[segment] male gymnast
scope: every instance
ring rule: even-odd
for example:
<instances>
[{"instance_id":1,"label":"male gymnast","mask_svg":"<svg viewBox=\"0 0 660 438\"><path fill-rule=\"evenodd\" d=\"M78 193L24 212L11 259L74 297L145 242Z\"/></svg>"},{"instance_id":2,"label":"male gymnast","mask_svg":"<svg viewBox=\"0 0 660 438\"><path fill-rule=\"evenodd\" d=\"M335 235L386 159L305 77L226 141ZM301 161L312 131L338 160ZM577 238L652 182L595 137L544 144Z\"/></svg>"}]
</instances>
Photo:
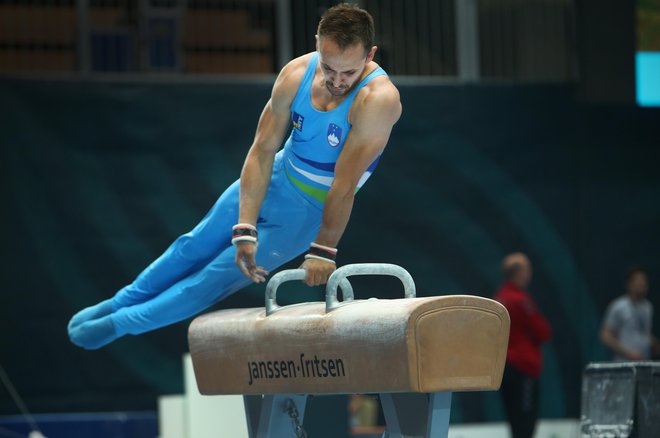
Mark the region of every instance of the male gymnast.
<instances>
[{"instance_id":1,"label":"male gymnast","mask_svg":"<svg viewBox=\"0 0 660 438\"><path fill-rule=\"evenodd\" d=\"M336 268L337 246L348 222L356 193L373 172L402 110L398 91L383 70L373 60L376 51L373 20L369 13L353 5L341 4L328 9L321 18L316 35L316 51L291 60L279 73L258 123L254 140L249 150L239 179L226 190L199 224L191 231L181 236L131 283L117 292L112 298L78 312L69 322L68 331L71 342L85 349L98 349L127 334L141 334L191 317L252 282L261 283L271 271L306 251L302 267L306 272L305 284L323 285ZM291 124L293 129L283 149L279 150Z\"/></svg>"}]
</instances>

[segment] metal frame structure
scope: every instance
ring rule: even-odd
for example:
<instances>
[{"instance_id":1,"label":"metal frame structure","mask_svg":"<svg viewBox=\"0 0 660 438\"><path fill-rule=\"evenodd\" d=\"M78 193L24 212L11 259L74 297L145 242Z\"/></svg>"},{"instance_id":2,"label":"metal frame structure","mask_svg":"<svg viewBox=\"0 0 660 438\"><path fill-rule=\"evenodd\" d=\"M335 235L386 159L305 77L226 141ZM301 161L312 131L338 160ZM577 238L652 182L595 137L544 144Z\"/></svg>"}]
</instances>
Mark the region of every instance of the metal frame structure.
<instances>
[{"instance_id":1,"label":"metal frame structure","mask_svg":"<svg viewBox=\"0 0 660 438\"><path fill-rule=\"evenodd\" d=\"M386 430L382 438L446 438L448 434L452 392L439 392L430 394L416 393L383 393L379 394L385 417ZM301 438L307 436L301 428L308 396L304 395L280 394L259 396L249 395L244 395L244 402L250 438L271 438L292 437Z\"/></svg>"}]
</instances>

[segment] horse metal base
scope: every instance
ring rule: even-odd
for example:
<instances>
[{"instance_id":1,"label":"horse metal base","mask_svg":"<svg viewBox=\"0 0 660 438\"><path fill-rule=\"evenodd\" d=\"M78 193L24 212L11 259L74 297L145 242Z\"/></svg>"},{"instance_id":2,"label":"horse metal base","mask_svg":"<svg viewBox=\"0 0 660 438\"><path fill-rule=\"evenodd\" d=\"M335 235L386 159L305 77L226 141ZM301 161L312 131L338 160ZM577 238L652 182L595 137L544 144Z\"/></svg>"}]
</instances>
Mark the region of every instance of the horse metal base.
<instances>
[{"instance_id":1,"label":"horse metal base","mask_svg":"<svg viewBox=\"0 0 660 438\"><path fill-rule=\"evenodd\" d=\"M452 392L439 392L430 394L420 393L381 393L380 398L386 421L386 431L382 438L446 438L448 434ZM249 434L250 438L280 438L293 437L300 438L306 436L300 427L303 423L307 395L267 395L263 396L247 395L244 398Z\"/></svg>"}]
</instances>

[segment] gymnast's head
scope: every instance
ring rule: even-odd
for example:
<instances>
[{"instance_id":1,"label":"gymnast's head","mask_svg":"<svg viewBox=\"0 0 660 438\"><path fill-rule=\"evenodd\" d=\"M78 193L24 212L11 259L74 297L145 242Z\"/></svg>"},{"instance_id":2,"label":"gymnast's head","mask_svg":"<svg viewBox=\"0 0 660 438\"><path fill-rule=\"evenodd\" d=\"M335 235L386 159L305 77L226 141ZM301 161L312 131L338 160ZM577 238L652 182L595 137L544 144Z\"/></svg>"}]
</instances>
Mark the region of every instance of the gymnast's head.
<instances>
[{"instance_id":1,"label":"gymnast's head","mask_svg":"<svg viewBox=\"0 0 660 438\"><path fill-rule=\"evenodd\" d=\"M505 281L513 284L517 286L521 289L526 289L531 281L532 275L532 266L527 256L519 251L508 255L502 260L502 269Z\"/></svg>"},{"instance_id":2,"label":"gymnast's head","mask_svg":"<svg viewBox=\"0 0 660 438\"><path fill-rule=\"evenodd\" d=\"M350 92L357 83L368 64L372 61L377 48L374 44L375 36L373 19L368 12L354 5L343 3L328 9L322 16L318 26L316 38L316 48L319 54L319 62L324 78L326 88L334 96L343 96Z\"/></svg>"}]
</instances>

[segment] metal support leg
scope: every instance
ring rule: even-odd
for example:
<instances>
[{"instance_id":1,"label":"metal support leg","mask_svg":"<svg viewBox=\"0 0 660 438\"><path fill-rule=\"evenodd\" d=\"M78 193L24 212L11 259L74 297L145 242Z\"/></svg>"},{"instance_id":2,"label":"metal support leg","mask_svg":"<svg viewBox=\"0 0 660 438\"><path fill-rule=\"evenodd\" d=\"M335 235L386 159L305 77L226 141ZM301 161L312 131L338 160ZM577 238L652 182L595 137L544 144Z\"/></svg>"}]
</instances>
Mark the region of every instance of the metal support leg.
<instances>
[{"instance_id":1,"label":"metal support leg","mask_svg":"<svg viewBox=\"0 0 660 438\"><path fill-rule=\"evenodd\" d=\"M448 436L452 394L451 392L438 392L436 393L430 394L430 400L428 414L427 438L444 437Z\"/></svg>"},{"instance_id":2,"label":"metal support leg","mask_svg":"<svg viewBox=\"0 0 660 438\"><path fill-rule=\"evenodd\" d=\"M429 394L409 393L380 394L381 403L385 417L387 430L384 436L388 438L444 438L448 437L448 431L451 402L451 392Z\"/></svg>"},{"instance_id":3,"label":"metal support leg","mask_svg":"<svg viewBox=\"0 0 660 438\"><path fill-rule=\"evenodd\" d=\"M300 425L303 423L307 397L306 395L267 395L263 396L244 396L245 407L249 433L250 438L276 438L292 436L296 436L295 431L295 420L286 412L287 402L290 399L293 403L298 414L297 419Z\"/></svg>"},{"instance_id":4,"label":"metal support leg","mask_svg":"<svg viewBox=\"0 0 660 438\"><path fill-rule=\"evenodd\" d=\"M252 438L256 437L259 425L261 410L263 403L263 395L244 395L243 397L247 423L248 429L248 436Z\"/></svg>"},{"instance_id":5,"label":"metal support leg","mask_svg":"<svg viewBox=\"0 0 660 438\"><path fill-rule=\"evenodd\" d=\"M391 394L386 393L382 393L378 395L384 416L386 425L386 430L382 437L383 438L400 438L401 436L400 427L396 410Z\"/></svg>"}]
</instances>

